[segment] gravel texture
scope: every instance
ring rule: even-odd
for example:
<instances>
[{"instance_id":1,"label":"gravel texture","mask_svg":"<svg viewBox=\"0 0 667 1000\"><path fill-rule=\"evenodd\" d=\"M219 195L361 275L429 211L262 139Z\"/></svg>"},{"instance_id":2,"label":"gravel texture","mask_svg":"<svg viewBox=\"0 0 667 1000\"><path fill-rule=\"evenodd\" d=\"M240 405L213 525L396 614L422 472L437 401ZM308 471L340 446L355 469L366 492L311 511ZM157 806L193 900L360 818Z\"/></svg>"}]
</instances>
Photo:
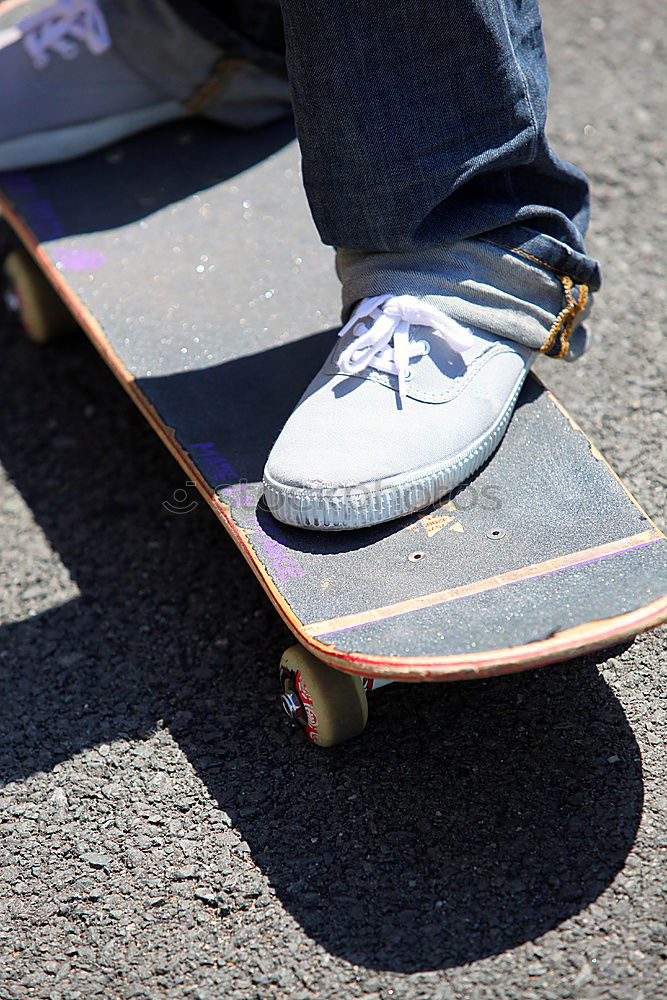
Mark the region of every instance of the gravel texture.
<instances>
[{"instance_id":1,"label":"gravel texture","mask_svg":"<svg viewBox=\"0 0 667 1000\"><path fill-rule=\"evenodd\" d=\"M0 535L2 606L0 637L0 992L1 1000L304 998L476 1000L653 1000L667 991L666 891L661 859L667 801L664 740L667 632L663 629L618 649L563 666L491 681L379 691L365 738L333 751L317 751L289 729L277 706L276 661L289 636L207 508L177 517L162 508L184 477L84 339L41 351L24 340L6 316L1 324ZM604 263L607 286L596 307L597 350L574 368L543 360L538 369L610 458L657 522L666 527L666 379L664 250L667 232L665 63L667 28L664 0L547 0L544 11L553 75L552 133L560 151L588 169L595 186L595 218L591 246Z\"/></svg>"}]
</instances>

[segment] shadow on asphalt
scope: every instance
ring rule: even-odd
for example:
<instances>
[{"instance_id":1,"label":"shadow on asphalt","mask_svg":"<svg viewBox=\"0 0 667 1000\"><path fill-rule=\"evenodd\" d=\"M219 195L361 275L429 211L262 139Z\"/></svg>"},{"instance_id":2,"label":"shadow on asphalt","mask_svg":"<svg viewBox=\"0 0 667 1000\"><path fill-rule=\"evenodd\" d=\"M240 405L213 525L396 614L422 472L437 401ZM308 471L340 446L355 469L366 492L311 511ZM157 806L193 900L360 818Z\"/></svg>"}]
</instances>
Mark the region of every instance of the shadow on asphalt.
<instances>
[{"instance_id":1,"label":"shadow on asphalt","mask_svg":"<svg viewBox=\"0 0 667 1000\"><path fill-rule=\"evenodd\" d=\"M621 707L589 658L531 673L481 682L409 687L376 693L365 738L331 752L311 748L289 730L278 709L276 665L288 635L235 550L203 503L187 516L171 516L162 506L184 477L86 342L77 340L43 351L21 341L15 329L2 337L0 460L79 588L80 597L0 629L0 667L6 691L0 706L0 781L20 779L92 746L119 738L141 739L163 720L221 808L228 812L285 908L322 947L360 966L410 972L460 965L519 945L581 910L610 885L632 845L642 812L642 774L638 748Z\"/></svg>"}]
</instances>

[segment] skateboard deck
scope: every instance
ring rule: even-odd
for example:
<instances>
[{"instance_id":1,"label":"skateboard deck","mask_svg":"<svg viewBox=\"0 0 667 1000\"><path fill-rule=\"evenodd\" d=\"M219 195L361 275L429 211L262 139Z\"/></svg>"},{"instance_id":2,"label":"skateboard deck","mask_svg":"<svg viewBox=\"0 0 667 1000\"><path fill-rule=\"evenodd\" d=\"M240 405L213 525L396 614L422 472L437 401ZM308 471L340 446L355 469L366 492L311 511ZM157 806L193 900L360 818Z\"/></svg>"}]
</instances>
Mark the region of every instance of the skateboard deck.
<instances>
[{"instance_id":1,"label":"skateboard deck","mask_svg":"<svg viewBox=\"0 0 667 1000\"><path fill-rule=\"evenodd\" d=\"M452 496L427 511L371 529L335 534L292 529L274 520L262 504L261 476L265 459L285 419L328 352L339 321L339 297L331 250L319 244L302 190L297 149L288 123L241 137L204 122L186 122L160 128L98 153L66 164L0 175L1 212L151 425L183 467L183 487L174 494L174 509L185 509L199 490L230 534L296 639L319 661L358 677L417 681L468 678L520 670L616 643L667 620L667 542L574 421L536 377L529 377L502 445L482 470Z\"/></svg>"}]
</instances>

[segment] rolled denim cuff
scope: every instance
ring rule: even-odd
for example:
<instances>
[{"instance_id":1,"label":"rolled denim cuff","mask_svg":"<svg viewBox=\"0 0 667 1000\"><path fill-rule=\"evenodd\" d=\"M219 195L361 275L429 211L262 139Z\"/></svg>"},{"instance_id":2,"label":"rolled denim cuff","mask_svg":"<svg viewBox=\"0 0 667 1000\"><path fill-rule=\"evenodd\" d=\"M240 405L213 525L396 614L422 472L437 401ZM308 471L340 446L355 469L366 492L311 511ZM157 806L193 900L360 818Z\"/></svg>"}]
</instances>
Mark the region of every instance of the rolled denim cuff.
<instances>
[{"instance_id":1,"label":"rolled denim cuff","mask_svg":"<svg viewBox=\"0 0 667 1000\"><path fill-rule=\"evenodd\" d=\"M547 264L531 257L520 250L511 250L482 239L468 239L447 247L392 253L338 249L336 255L337 272L343 286L343 321L347 320L355 303L366 296L412 294L423 298L462 324L479 328L549 355L574 360L584 353L589 343L588 331L581 323L589 313L592 297L589 287L557 272Z\"/></svg>"},{"instance_id":2,"label":"rolled denim cuff","mask_svg":"<svg viewBox=\"0 0 667 1000\"><path fill-rule=\"evenodd\" d=\"M273 53L266 52L232 32L225 29L219 46L195 31L163 0L101 0L115 45L134 69L160 91L183 104L185 113L202 114L235 128L253 129L282 118L291 111L290 92L283 58Z\"/></svg>"}]
</instances>

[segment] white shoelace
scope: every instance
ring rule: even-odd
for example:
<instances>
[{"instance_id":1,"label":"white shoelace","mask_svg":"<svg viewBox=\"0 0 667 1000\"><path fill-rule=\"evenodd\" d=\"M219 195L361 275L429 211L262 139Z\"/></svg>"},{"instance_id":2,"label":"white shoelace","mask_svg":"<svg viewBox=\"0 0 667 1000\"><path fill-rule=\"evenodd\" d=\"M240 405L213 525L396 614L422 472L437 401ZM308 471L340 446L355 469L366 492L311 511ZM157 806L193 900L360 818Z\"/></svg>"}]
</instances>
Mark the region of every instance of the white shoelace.
<instances>
[{"instance_id":1,"label":"white shoelace","mask_svg":"<svg viewBox=\"0 0 667 1000\"><path fill-rule=\"evenodd\" d=\"M472 332L431 305L410 295L394 296L382 295L364 299L358 304L349 320L340 331L339 337L352 331L356 338L342 351L338 361L339 372L353 376L368 367L397 376L399 397L403 400L411 363L430 352L430 346L426 340L410 340L410 325L426 326L459 354L479 345ZM367 317L373 321L370 326L359 321Z\"/></svg>"},{"instance_id":2,"label":"white shoelace","mask_svg":"<svg viewBox=\"0 0 667 1000\"><path fill-rule=\"evenodd\" d=\"M95 0L57 0L57 2L22 20L18 26L22 34L22 41L35 67L42 70L49 62L49 49L66 59L74 59L79 53L79 42L84 44L92 54L102 54L110 48L111 40L106 21Z\"/></svg>"}]
</instances>

